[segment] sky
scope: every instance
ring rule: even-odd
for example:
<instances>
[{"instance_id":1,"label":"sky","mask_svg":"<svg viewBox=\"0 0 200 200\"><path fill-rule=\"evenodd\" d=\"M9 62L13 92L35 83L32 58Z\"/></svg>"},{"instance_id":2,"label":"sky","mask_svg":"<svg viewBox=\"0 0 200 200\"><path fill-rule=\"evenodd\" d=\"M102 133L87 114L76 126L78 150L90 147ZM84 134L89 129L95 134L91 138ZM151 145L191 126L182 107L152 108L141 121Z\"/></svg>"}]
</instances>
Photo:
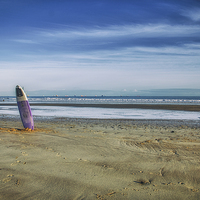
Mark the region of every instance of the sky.
<instances>
[{"instance_id":1,"label":"sky","mask_svg":"<svg viewBox=\"0 0 200 200\"><path fill-rule=\"evenodd\" d=\"M194 0L116 0L24 0L0 0L0 96L7 95L15 95L15 86L20 85L32 95L54 94L70 95L74 94L81 95L94 95L102 93L113 95L121 94L126 95L155 94L169 94L173 90L173 94L200 95L200 0Z\"/></svg>"}]
</instances>

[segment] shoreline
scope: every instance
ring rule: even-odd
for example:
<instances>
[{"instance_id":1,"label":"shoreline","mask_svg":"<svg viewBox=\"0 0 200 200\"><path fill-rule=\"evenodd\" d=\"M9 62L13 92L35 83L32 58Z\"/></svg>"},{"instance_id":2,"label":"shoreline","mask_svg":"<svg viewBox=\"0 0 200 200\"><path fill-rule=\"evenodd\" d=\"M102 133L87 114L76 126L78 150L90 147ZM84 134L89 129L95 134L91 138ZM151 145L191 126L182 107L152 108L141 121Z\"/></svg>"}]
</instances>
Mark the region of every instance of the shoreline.
<instances>
[{"instance_id":1,"label":"shoreline","mask_svg":"<svg viewBox=\"0 0 200 200\"><path fill-rule=\"evenodd\" d=\"M200 112L200 105L191 105L173 104L81 104L63 103L30 103L29 101L31 107L32 106L60 106L67 107L65 106L72 107L89 107L106 108L110 108L129 109L143 109L168 110L188 111ZM17 104L15 103L0 103L0 106L17 106Z\"/></svg>"},{"instance_id":2,"label":"shoreline","mask_svg":"<svg viewBox=\"0 0 200 200\"><path fill-rule=\"evenodd\" d=\"M129 124L144 125L166 126L175 127L184 126L192 128L200 128L200 125L199 120L187 119L136 119L138 118L134 119L114 118L107 118L109 119L103 118L87 118L75 117L55 116L35 116L34 114L33 118L35 123L42 122L48 123L53 123L61 121L61 122L72 123L77 123L75 122L84 123L108 123L119 124L117 123ZM17 123L21 123L20 115L5 114L1 114L3 115L0 115L0 120L8 121L13 122L13 120L19 122Z\"/></svg>"}]
</instances>

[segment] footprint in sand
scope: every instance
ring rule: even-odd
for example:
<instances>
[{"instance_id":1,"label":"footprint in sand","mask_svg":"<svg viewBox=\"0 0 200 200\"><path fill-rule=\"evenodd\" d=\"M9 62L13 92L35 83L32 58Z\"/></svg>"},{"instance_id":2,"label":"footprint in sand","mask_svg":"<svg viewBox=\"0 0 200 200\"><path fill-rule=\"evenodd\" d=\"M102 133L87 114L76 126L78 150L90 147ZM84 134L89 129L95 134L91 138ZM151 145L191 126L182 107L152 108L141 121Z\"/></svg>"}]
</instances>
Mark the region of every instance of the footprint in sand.
<instances>
[{"instance_id":1,"label":"footprint in sand","mask_svg":"<svg viewBox=\"0 0 200 200\"><path fill-rule=\"evenodd\" d=\"M21 152L23 156L27 156L29 155L25 153L27 152Z\"/></svg>"},{"instance_id":2,"label":"footprint in sand","mask_svg":"<svg viewBox=\"0 0 200 200\"><path fill-rule=\"evenodd\" d=\"M56 156L61 157L63 156L59 153L57 153Z\"/></svg>"},{"instance_id":3,"label":"footprint in sand","mask_svg":"<svg viewBox=\"0 0 200 200\"><path fill-rule=\"evenodd\" d=\"M12 173L11 175L7 175L7 177L14 177L14 175Z\"/></svg>"},{"instance_id":4,"label":"footprint in sand","mask_svg":"<svg viewBox=\"0 0 200 200\"><path fill-rule=\"evenodd\" d=\"M11 175L7 175L7 178L6 178L2 180L3 183L7 183L7 182L11 181L12 177L14 177L14 175L12 173Z\"/></svg>"},{"instance_id":5,"label":"footprint in sand","mask_svg":"<svg viewBox=\"0 0 200 200\"><path fill-rule=\"evenodd\" d=\"M13 166L17 165L17 163L11 163L11 166Z\"/></svg>"},{"instance_id":6,"label":"footprint in sand","mask_svg":"<svg viewBox=\"0 0 200 200\"><path fill-rule=\"evenodd\" d=\"M6 178L2 180L3 183L7 183L7 182L11 181L11 178Z\"/></svg>"}]
</instances>

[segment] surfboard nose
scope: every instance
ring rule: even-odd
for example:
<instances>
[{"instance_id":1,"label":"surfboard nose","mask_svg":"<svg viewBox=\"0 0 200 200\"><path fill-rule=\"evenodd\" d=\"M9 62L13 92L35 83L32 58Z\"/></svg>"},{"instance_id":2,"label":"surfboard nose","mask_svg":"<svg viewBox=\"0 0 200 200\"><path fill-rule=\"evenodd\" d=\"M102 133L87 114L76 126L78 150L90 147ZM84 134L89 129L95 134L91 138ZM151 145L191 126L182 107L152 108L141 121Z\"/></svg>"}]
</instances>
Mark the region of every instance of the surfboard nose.
<instances>
[{"instance_id":1,"label":"surfboard nose","mask_svg":"<svg viewBox=\"0 0 200 200\"><path fill-rule=\"evenodd\" d=\"M17 85L16 88L16 96L18 97L22 97L23 95L23 93L19 85Z\"/></svg>"}]
</instances>

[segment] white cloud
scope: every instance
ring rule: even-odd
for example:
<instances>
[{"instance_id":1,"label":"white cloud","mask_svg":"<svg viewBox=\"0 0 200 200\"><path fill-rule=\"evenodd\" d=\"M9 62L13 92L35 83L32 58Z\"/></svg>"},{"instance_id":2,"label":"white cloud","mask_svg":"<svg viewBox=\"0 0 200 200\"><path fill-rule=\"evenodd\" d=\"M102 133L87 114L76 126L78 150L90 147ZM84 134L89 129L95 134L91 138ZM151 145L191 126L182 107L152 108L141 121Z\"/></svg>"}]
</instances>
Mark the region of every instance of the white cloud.
<instances>
[{"instance_id":1,"label":"white cloud","mask_svg":"<svg viewBox=\"0 0 200 200\"><path fill-rule=\"evenodd\" d=\"M191 10L184 10L181 12L183 16L189 17L190 18L195 21L200 21L200 9L199 8L195 8Z\"/></svg>"},{"instance_id":2,"label":"white cloud","mask_svg":"<svg viewBox=\"0 0 200 200\"><path fill-rule=\"evenodd\" d=\"M176 37L176 36L180 37L192 34L196 34L200 32L200 27L196 25L180 25L156 24L150 24L146 25L132 25L116 26L90 28L86 29L87 28L78 28L80 29L72 28L68 29L68 28L64 29L62 28L58 30L54 30L48 29L44 30L44 29L40 30L36 29L32 31L33 37L38 41L33 41L36 42L51 42L66 40L74 40L82 38L83 39L85 38L90 39L99 38L128 37L126 36L133 37L143 38L158 37ZM22 40L17 40L22 42L24 41ZM29 41L28 39L27 42Z\"/></svg>"},{"instance_id":3,"label":"white cloud","mask_svg":"<svg viewBox=\"0 0 200 200\"><path fill-rule=\"evenodd\" d=\"M18 39L14 39L16 40L12 40L12 41L20 43L30 44L34 44L38 42L32 40Z\"/></svg>"}]
</instances>

